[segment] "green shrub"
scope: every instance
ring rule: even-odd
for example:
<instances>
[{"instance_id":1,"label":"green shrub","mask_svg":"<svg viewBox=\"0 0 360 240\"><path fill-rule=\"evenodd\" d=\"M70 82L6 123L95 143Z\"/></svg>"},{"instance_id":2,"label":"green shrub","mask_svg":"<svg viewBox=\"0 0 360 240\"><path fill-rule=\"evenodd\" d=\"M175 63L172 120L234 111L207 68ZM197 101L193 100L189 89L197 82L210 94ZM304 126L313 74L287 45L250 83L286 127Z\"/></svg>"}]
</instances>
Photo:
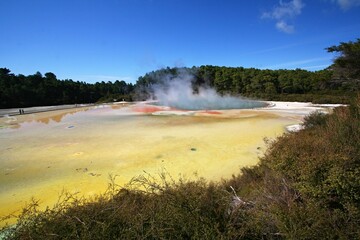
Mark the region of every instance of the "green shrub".
<instances>
[{"instance_id":1,"label":"green shrub","mask_svg":"<svg viewBox=\"0 0 360 240\"><path fill-rule=\"evenodd\" d=\"M305 128L309 128L311 127L324 125L326 121L327 117L327 115L319 111L315 111L317 112L312 113L304 118L304 122L303 125Z\"/></svg>"}]
</instances>

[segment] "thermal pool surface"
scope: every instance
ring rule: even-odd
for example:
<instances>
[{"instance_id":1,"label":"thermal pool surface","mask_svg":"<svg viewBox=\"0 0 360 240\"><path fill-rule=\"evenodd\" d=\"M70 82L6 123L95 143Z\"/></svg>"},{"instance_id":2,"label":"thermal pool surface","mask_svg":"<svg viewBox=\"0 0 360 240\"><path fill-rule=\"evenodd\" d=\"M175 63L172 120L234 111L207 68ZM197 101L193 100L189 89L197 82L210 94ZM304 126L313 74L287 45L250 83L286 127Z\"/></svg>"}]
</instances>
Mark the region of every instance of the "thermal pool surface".
<instances>
[{"instance_id":1,"label":"thermal pool surface","mask_svg":"<svg viewBox=\"0 0 360 240\"><path fill-rule=\"evenodd\" d=\"M159 106L115 104L47 112L0 118L0 217L13 213L19 213L21 208L33 197L39 200L41 206L51 206L55 203L63 190L73 193L77 192L81 195L89 196L106 191L109 181L109 174L117 175L116 183L125 184L133 177L147 172L155 176L166 169L175 179L181 176L187 178L195 177L194 173L209 180L219 180L238 173L241 167L255 165L265 149L264 137L274 138L284 132L286 126L301 122L299 118L258 110L180 111Z\"/></svg>"}]
</instances>

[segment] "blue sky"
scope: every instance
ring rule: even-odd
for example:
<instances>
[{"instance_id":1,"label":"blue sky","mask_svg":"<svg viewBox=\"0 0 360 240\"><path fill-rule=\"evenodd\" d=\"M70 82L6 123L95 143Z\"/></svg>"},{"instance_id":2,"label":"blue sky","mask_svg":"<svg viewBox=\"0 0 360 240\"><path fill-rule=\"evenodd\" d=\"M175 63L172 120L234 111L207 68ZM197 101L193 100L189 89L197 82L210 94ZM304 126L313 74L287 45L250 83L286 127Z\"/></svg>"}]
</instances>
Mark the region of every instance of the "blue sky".
<instances>
[{"instance_id":1,"label":"blue sky","mask_svg":"<svg viewBox=\"0 0 360 240\"><path fill-rule=\"evenodd\" d=\"M148 72L163 67L213 65L237 67L237 66L276 69L290 69L301 68L309 70L319 70L328 67L335 55L325 52L325 48L342 42L353 41L360 37L360 0L255 0L249 1L231 0L9 0L0 0L0 67L9 68L13 73L29 75L38 71L42 73L51 72L55 73L59 79L70 79L89 82L122 80L135 83L138 77Z\"/></svg>"}]
</instances>

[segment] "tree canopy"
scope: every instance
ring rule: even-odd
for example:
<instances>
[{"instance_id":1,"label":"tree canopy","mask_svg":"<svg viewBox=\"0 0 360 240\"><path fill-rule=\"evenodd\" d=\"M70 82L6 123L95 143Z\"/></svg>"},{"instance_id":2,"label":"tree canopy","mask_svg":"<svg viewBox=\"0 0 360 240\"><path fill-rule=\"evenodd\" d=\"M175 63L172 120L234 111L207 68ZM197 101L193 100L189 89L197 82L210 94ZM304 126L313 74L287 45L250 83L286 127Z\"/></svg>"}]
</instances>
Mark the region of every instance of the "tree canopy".
<instances>
[{"instance_id":1,"label":"tree canopy","mask_svg":"<svg viewBox=\"0 0 360 240\"><path fill-rule=\"evenodd\" d=\"M329 52L337 52L341 54L334 60L334 64L330 67L338 74L338 77L360 81L360 37L355 42L349 41L351 42L342 42L337 46L328 47L327 50Z\"/></svg>"},{"instance_id":2,"label":"tree canopy","mask_svg":"<svg viewBox=\"0 0 360 240\"><path fill-rule=\"evenodd\" d=\"M170 81L177 78L185 73L192 76L194 93L198 88L203 86L215 88L218 93L260 98L268 100L311 101L321 103L344 103L349 101L350 96L356 95L360 88L360 39L354 42L340 43L340 45L327 48L327 52L339 52L340 54L334 61L333 65L326 69L314 72L301 69L290 70L282 69L277 70L263 69L204 65L199 67L185 68L166 68L151 72L146 74L138 80L135 86L136 91L135 96L139 99L145 99L152 95L152 85L161 84L166 81Z\"/></svg>"},{"instance_id":3,"label":"tree canopy","mask_svg":"<svg viewBox=\"0 0 360 240\"><path fill-rule=\"evenodd\" d=\"M276 70L236 67L224 67L205 65L204 66L188 68L166 68L148 73L141 77L139 79L135 85L135 98L143 100L152 96L153 90L152 86L176 79L182 78L191 79L194 92L201 87L214 87L218 93L225 95L244 96L272 100L306 101L329 102L344 102L343 97L348 89L345 85L334 83L333 78L333 71L328 69L314 72L301 69L289 70L282 69Z\"/></svg>"},{"instance_id":4,"label":"tree canopy","mask_svg":"<svg viewBox=\"0 0 360 240\"><path fill-rule=\"evenodd\" d=\"M113 99L122 100L122 99L131 100L131 96L130 94L133 90L133 85L129 84L124 81L107 82L105 83L104 81L93 84L71 80L73 79L58 80L54 73L48 72L43 75L39 72L32 75L26 76L21 74L17 75L12 74L10 70L6 68L0 68L0 108L25 107L34 106L53 105L83 103L93 103L99 101L113 101Z\"/></svg>"}]
</instances>

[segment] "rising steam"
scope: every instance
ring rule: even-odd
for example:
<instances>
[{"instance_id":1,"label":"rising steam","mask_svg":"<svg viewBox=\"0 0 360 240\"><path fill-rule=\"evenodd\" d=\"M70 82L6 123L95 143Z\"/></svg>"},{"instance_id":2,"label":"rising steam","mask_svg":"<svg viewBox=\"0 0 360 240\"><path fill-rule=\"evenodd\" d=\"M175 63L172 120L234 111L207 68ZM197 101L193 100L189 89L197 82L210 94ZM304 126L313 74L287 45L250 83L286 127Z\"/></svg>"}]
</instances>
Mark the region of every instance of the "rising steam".
<instances>
[{"instance_id":1,"label":"rising steam","mask_svg":"<svg viewBox=\"0 0 360 240\"><path fill-rule=\"evenodd\" d=\"M192 84L194 77L187 73L183 73L170 77L168 76L162 79L162 84L157 84L152 86L153 100L157 100L160 105L172 107L179 109L190 110L204 110L237 109L244 109L260 107L265 107L264 103L247 99L229 96L230 95L221 96L213 89L209 87L205 87L199 88L197 92L194 92Z\"/></svg>"}]
</instances>

